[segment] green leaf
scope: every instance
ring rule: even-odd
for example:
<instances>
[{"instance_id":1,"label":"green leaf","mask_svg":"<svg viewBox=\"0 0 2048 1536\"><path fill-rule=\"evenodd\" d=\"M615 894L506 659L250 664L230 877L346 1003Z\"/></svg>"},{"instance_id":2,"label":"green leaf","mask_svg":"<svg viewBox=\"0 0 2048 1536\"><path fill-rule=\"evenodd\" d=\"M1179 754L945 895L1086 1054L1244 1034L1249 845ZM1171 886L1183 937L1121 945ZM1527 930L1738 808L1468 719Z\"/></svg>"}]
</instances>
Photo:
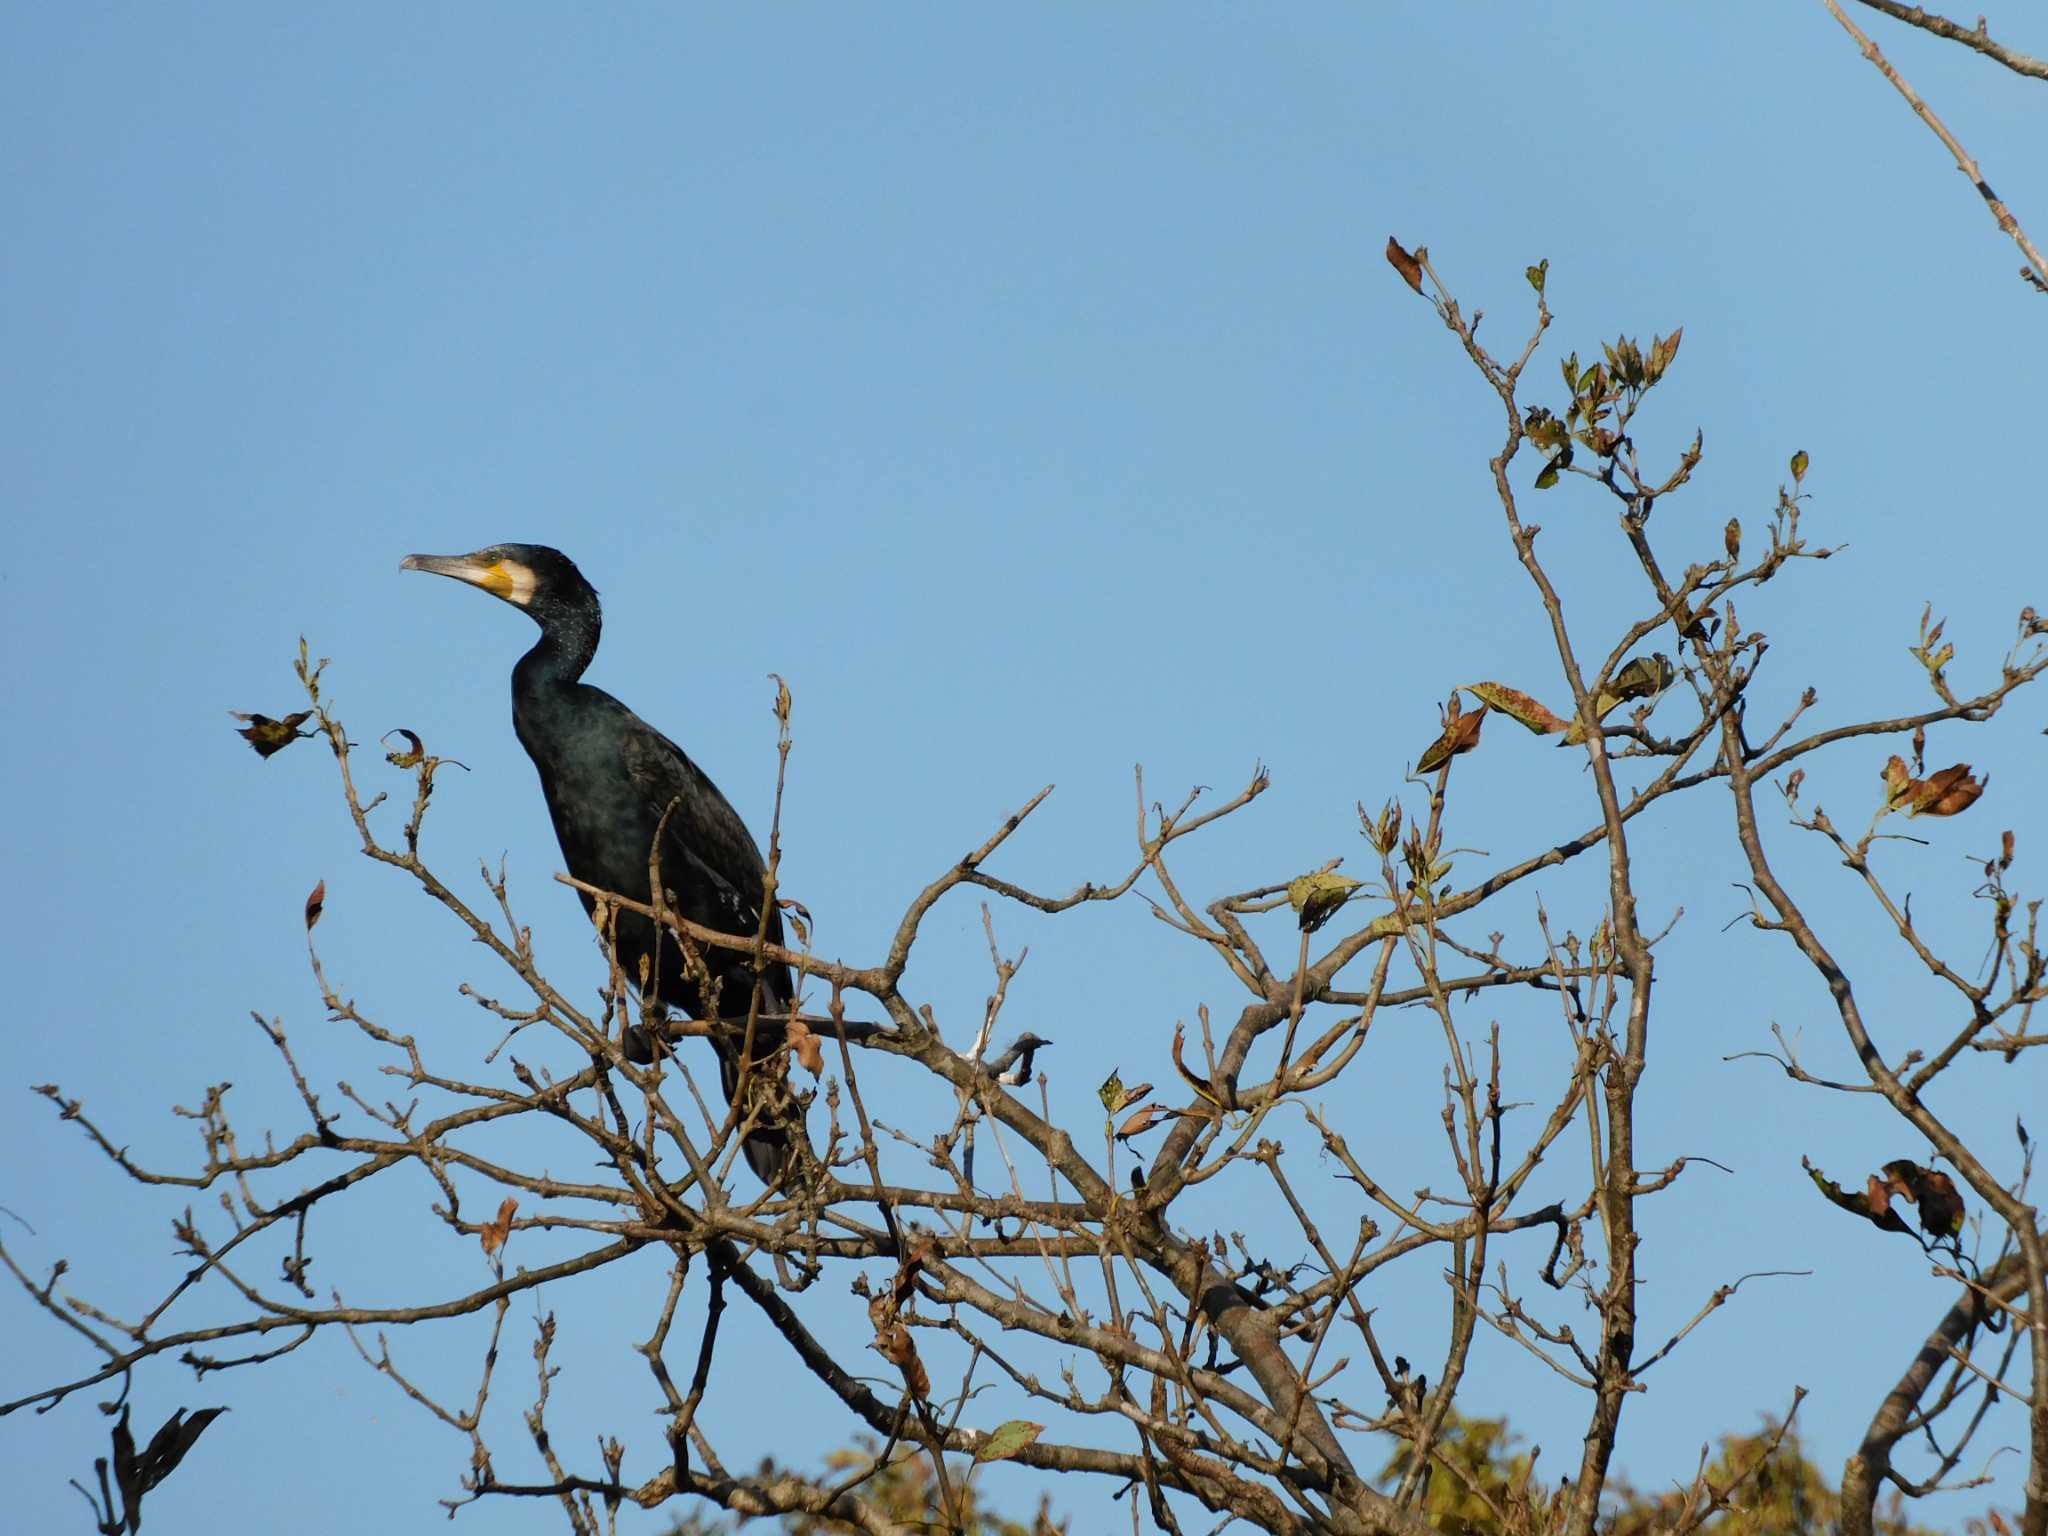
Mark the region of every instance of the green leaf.
<instances>
[{"instance_id":1,"label":"green leaf","mask_svg":"<svg viewBox=\"0 0 2048 1536\"><path fill-rule=\"evenodd\" d=\"M1534 483L1537 490L1546 490L1552 488L1558 483L1559 477L1557 467L1553 463L1546 466L1539 474Z\"/></svg>"},{"instance_id":2,"label":"green leaf","mask_svg":"<svg viewBox=\"0 0 2048 1536\"><path fill-rule=\"evenodd\" d=\"M1795 483L1801 482L1808 468L1809 462L1807 453L1802 449L1794 453L1790 461L1790 470Z\"/></svg>"},{"instance_id":3,"label":"green leaf","mask_svg":"<svg viewBox=\"0 0 2048 1536\"><path fill-rule=\"evenodd\" d=\"M1525 269L1525 275L1531 287L1540 296L1544 293L1548 262L1545 257L1540 262Z\"/></svg>"},{"instance_id":4,"label":"green leaf","mask_svg":"<svg viewBox=\"0 0 2048 1536\"><path fill-rule=\"evenodd\" d=\"M1033 1443L1043 1431L1045 1425L1027 1421L1014 1420L1004 1423L992 1432L974 1454L975 1463L983 1463L1008 1459Z\"/></svg>"}]
</instances>

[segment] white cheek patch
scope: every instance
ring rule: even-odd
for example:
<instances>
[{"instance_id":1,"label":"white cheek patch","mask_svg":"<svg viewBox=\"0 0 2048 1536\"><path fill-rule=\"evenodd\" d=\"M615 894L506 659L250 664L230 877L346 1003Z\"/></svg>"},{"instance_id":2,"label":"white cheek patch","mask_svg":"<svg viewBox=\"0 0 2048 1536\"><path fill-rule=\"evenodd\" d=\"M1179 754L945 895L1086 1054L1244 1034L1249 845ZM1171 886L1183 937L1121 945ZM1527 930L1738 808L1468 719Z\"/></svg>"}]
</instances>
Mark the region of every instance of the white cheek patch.
<instances>
[{"instance_id":1,"label":"white cheek patch","mask_svg":"<svg viewBox=\"0 0 2048 1536\"><path fill-rule=\"evenodd\" d=\"M527 606L534 593L537 583L534 571L524 564L509 561L501 563L498 569L506 584L506 590L500 595L517 606Z\"/></svg>"}]
</instances>

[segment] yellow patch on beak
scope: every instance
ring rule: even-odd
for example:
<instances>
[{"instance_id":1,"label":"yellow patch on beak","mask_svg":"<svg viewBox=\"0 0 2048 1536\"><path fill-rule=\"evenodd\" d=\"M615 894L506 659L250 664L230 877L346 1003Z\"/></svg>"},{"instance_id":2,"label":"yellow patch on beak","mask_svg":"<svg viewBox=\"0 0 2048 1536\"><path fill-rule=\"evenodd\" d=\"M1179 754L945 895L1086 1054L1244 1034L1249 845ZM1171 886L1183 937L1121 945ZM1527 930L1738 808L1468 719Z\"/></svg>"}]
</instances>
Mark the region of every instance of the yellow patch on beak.
<instances>
[{"instance_id":1,"label":"yellow patch on beak","mask_svg":"<svg viewBox=\"0 0 2048 1536\"><path fill-rule=\"evenodd\" d=\"M536 584L534 572L527 566L515 562L499 560L484 568L476 578L476 584L501 599L522 607L526 606L532 595Z\"/></svg>"}]
</instances>

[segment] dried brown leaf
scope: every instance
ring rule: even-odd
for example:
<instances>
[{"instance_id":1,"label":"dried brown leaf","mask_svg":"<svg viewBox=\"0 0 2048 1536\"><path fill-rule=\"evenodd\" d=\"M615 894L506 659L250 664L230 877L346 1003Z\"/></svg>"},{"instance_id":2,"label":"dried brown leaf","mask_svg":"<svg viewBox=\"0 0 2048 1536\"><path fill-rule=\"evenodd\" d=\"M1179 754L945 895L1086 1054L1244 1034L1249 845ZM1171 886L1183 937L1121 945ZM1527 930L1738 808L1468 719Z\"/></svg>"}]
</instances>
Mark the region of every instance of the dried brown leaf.
<instances>
[{"instance_id":1,"label":"dried brown leaf","mask_svg":"<svg viewBox=\"0 0 2048 1536\"><path fill-rule=\"evenodd\" d=\"M1388 261L1414 291L1419 294L1423 292L1421 267L1419 261L1399 244L1396 238L1389 236L1385 253Z\"/></svg>"},{"instance_id":2,"label":"dried brown leaf","mask_svg":"<svg viewBox=\"0 0 2048 1536\"><path fill-rule=\"evenodd\" d=\"M1126 1141L1144 1133L1162 1121L1176 1116L1176 1112L1167 1105L1155 1102L1143 1105L1133 1112L1115 1131L1116 1139Z\"/></svg>"},{"instance_id":3,"label":"dried brown leaf","mask_svg":"<svg viewBox=\"0 0 2048 1536\"><path fill-rule=\"evenodd\" d=\"M823 1052L821 1040L801 1018L789 1020L787 1038L788 1047L799 1063L816 1078L822 1074Z\"/></svg>"},{"instance_id":4,"label":"dried brown leaf","mask_svg":"<svg viewBox=\"0 0 2048 1536\"><path fill-rule=\"evenodd\" d=\"M480 1231L480 1239L484 1253L488 1256L496 1255L503 1247L509 1237L512 1221L519 1204L515 1197L507 1196L502 1201L496 1217L490 1222L485 1224Z\"/></svg>"},{"instance_id":5,"label":"dried brown leaf","mask_svg":"<svg viewBox=\"0 0 2048 1536\"><path fill-rule=\"evenodd\" d=\"M1460 714L1455 693L1450 708L1445 713L1445 722L1439 738L1423 753L1416 766L1417 773L1431 773L1442 767L1453 757L1472 750L1478 745L1486 707L1483 703L1478 709Z\"/></svg>"}]
</instances>

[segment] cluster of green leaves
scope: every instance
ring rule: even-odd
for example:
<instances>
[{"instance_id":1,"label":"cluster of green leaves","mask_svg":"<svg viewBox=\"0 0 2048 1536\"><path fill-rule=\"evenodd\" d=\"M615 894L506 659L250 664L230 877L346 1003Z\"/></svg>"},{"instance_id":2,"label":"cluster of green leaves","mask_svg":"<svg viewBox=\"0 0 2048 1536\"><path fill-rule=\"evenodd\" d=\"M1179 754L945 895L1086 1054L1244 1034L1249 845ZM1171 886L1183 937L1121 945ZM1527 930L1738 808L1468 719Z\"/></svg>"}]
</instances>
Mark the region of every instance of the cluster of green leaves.
<instances>
[{"instance_id":1,"label":"cluster of green leaves","mask_svg":"<svg viewBox=\"0 0 2048 1536\"><path fill-rule=\"evenodd\" d=\"M1603 359L1582 367L1575 351L1560 364L1568 399L1562 411L1555 414L1543 406L1530 410L1525 426L1528 440L1548 457L1534 484L1538 490L1555 486L1561 471L1570 468L1579 447L1600 459L1611 459L1626 442L1628 423L1647 392L1662 380L1678 353L1684 327L1679 327L1667 336L1654 336L1647 349L1625 334L1602 346ZM1704 441L1698 434L1681 457L1678 468L1654 493L1661 495L1685 483L1700 460Z\"/></svg>"}]
</instances>

